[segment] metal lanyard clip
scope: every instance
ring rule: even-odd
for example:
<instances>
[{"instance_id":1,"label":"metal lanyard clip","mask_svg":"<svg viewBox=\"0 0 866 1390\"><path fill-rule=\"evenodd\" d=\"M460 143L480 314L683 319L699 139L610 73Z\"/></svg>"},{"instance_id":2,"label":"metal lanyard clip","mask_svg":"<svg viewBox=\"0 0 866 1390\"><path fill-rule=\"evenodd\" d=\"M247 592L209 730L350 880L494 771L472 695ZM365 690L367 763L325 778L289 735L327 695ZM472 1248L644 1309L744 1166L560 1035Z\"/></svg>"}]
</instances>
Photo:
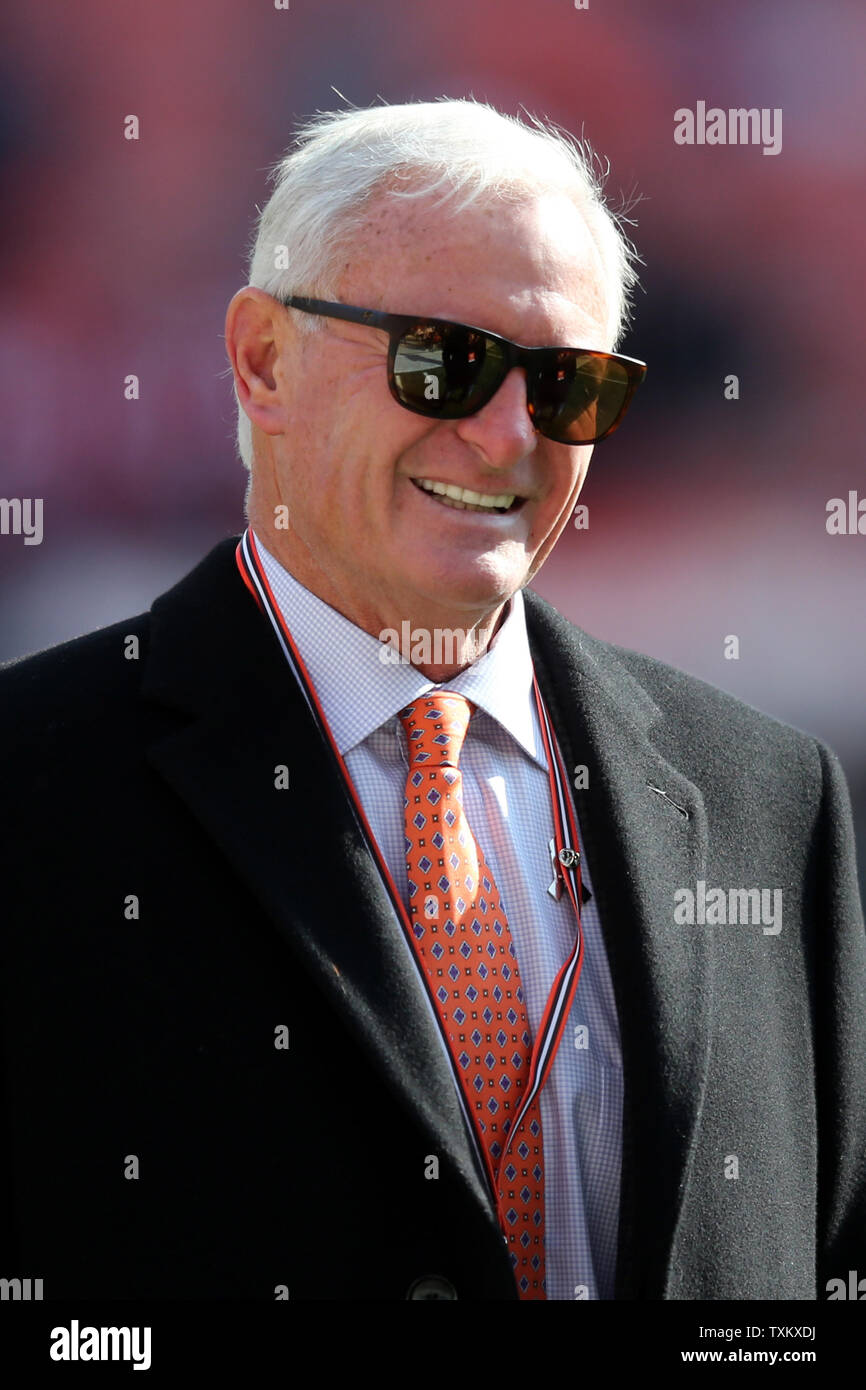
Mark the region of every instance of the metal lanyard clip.
<instances>
[{"instance_id":1,"label":"metal lanyard clip","mask_svg":"<svg viewBox=\"0 0 866 1390\"><path fill-rule=\"evenodd\" d=\"M566 846L557 852L555 836L549 839L549 853L554 872L554 877L547 891L556 901L560 901L565 884L562 869L576 867L580 861L580 852Z\"/></svg>"}]
</instances>

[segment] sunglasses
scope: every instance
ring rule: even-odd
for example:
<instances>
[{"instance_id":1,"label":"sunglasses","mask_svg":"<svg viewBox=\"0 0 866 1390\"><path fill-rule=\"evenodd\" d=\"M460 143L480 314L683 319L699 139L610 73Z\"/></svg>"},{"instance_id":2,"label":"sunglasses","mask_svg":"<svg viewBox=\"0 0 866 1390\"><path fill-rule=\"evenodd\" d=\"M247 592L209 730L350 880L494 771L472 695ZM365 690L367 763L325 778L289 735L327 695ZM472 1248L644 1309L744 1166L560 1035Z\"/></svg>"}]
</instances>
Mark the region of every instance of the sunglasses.
<instances>
[{"instance_id":1,"label":"sunglasses","mask_svg":"<svg viewBox=\"0 0 866 1390\"><path fill-rule=\"evenodd\" d=\"M389 333L388 384L393 398L408 410L433 419L463 419L481 410L492 398L512 368L521 366L526 373L527 407L535 429L551 440L569 445L598 443L619 426L637 387L645 377L647 365L636 359L589 349L522 346L486 330L442 319L404 316L294 295L279 301L304 312L371 326Z\"/></svg>"}]
</instances>

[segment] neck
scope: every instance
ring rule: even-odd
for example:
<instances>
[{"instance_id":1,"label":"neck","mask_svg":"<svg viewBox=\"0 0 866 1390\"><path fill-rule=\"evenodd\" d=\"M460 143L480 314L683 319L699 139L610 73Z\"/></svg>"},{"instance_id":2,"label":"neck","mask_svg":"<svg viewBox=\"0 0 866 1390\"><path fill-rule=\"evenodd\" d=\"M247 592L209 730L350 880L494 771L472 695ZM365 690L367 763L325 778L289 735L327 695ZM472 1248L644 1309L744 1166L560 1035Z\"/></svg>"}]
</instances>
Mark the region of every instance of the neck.
<instances>
[{"instance_id":1,"label":"neck","mask_svg":"<svg viewBox=\"0 0 866 1390\"><path fill-rule=\"evenodd\" d=\"M302 585L355 625L392 649L394 662L402 658L437 685L451 680L484 655L506 616L508 601L499 602L493 609L470 609L455 611L417 596L404 602L395 602L386 595L370 595L359 592L356 579L342 583L316 567L298 564L296 555L283 553L271 544L265 546L278 562ZM261 534L251 517L251 524L258 540Z\"/></svg>"},{"instance_id":2,"label":"neck","mask_svg":"<svg viewBox=\"0 0 866 1390\"><path fill-rule=\"evenodd\" d=\"M398 628L385 629L385 639L395 653L395 661L398 653L437 685L447 682L471 665L485 653L504 619L507 605L503 604L472 627L436 624L429 626L403 618ZM374 635L381 637L382 629Z\"/></svg>"}]
</instances>

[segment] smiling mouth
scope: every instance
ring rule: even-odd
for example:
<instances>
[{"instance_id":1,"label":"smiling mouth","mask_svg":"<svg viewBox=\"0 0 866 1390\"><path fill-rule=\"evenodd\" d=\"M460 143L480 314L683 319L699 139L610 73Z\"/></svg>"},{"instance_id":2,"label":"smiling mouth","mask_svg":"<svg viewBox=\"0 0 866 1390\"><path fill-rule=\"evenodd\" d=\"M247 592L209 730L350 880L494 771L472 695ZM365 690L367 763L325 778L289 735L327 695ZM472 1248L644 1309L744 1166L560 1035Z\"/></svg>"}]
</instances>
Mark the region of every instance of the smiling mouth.
<instances>
[{"instance_id":1,"label":"smiling mouth","mask_svg":"<svg viewBox=\"0 0 866 1390\"><path fill-rule=\"evenodd\" d=\"M503 514L518 510L526 499L512 494L483 494L451 484L423 478L410 479L417 488L433 496L444 505L457 509L493 514Z\"/></svg>"}]
</instances>

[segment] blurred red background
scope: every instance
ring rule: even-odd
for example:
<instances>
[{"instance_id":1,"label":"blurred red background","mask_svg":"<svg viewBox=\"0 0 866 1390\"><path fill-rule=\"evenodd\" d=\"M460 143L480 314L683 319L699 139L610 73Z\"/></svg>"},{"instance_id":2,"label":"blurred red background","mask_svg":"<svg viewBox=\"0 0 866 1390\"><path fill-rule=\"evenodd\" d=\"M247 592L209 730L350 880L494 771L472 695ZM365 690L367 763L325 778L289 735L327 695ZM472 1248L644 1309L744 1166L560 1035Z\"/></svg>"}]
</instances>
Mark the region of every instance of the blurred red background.
<instances>
[{"instance_id":1,"label":"blurred red background","mask_svg":"<svg viewBox=\"0 0 866 1390\"><path fill-rule=\"evenodd\" d=\"M866 9L856 0L734 0L711 6L676 0L592 0L585 11L566 0L441 0L429 7L388 0L292 0L289 11L239 0L93 0L74 7L51 2L7 11L0 62L0 151L7 194L2 236L0 355L5 434L0 495L44 498L43 545L0 535L0 660L32 651L145 608L219 537L241 530L245 475L234 454L234 406L222 340L225 305L241 282L256 207L268 197L267 169L289 144L295 118L342 104L334 89L355 105L473 94L511 113L523 106L585 136L611 164L610 198L638 196L634 238L645 261L634 326L621 350L649 362L648 378L622 431L596 450L582 501L590 505L590 530L566 533L535 586L588 631L668 660L829 741L841 755L855 799L863 865L866 798L864 590L866 535L827 535L827 500L866 488L860 408L863 323ZM706 105L783 109L783 150L767 157L759 146L683 147L673 143L674 111ZM126 374L140 376L141 400L124 400ZM723 659L726 635L740 636L740 660ZM127 114L139 116L140 140L123 139ZM740 400L724 399L724 377L739 376Z\"/></svg>"}]
</instances>

